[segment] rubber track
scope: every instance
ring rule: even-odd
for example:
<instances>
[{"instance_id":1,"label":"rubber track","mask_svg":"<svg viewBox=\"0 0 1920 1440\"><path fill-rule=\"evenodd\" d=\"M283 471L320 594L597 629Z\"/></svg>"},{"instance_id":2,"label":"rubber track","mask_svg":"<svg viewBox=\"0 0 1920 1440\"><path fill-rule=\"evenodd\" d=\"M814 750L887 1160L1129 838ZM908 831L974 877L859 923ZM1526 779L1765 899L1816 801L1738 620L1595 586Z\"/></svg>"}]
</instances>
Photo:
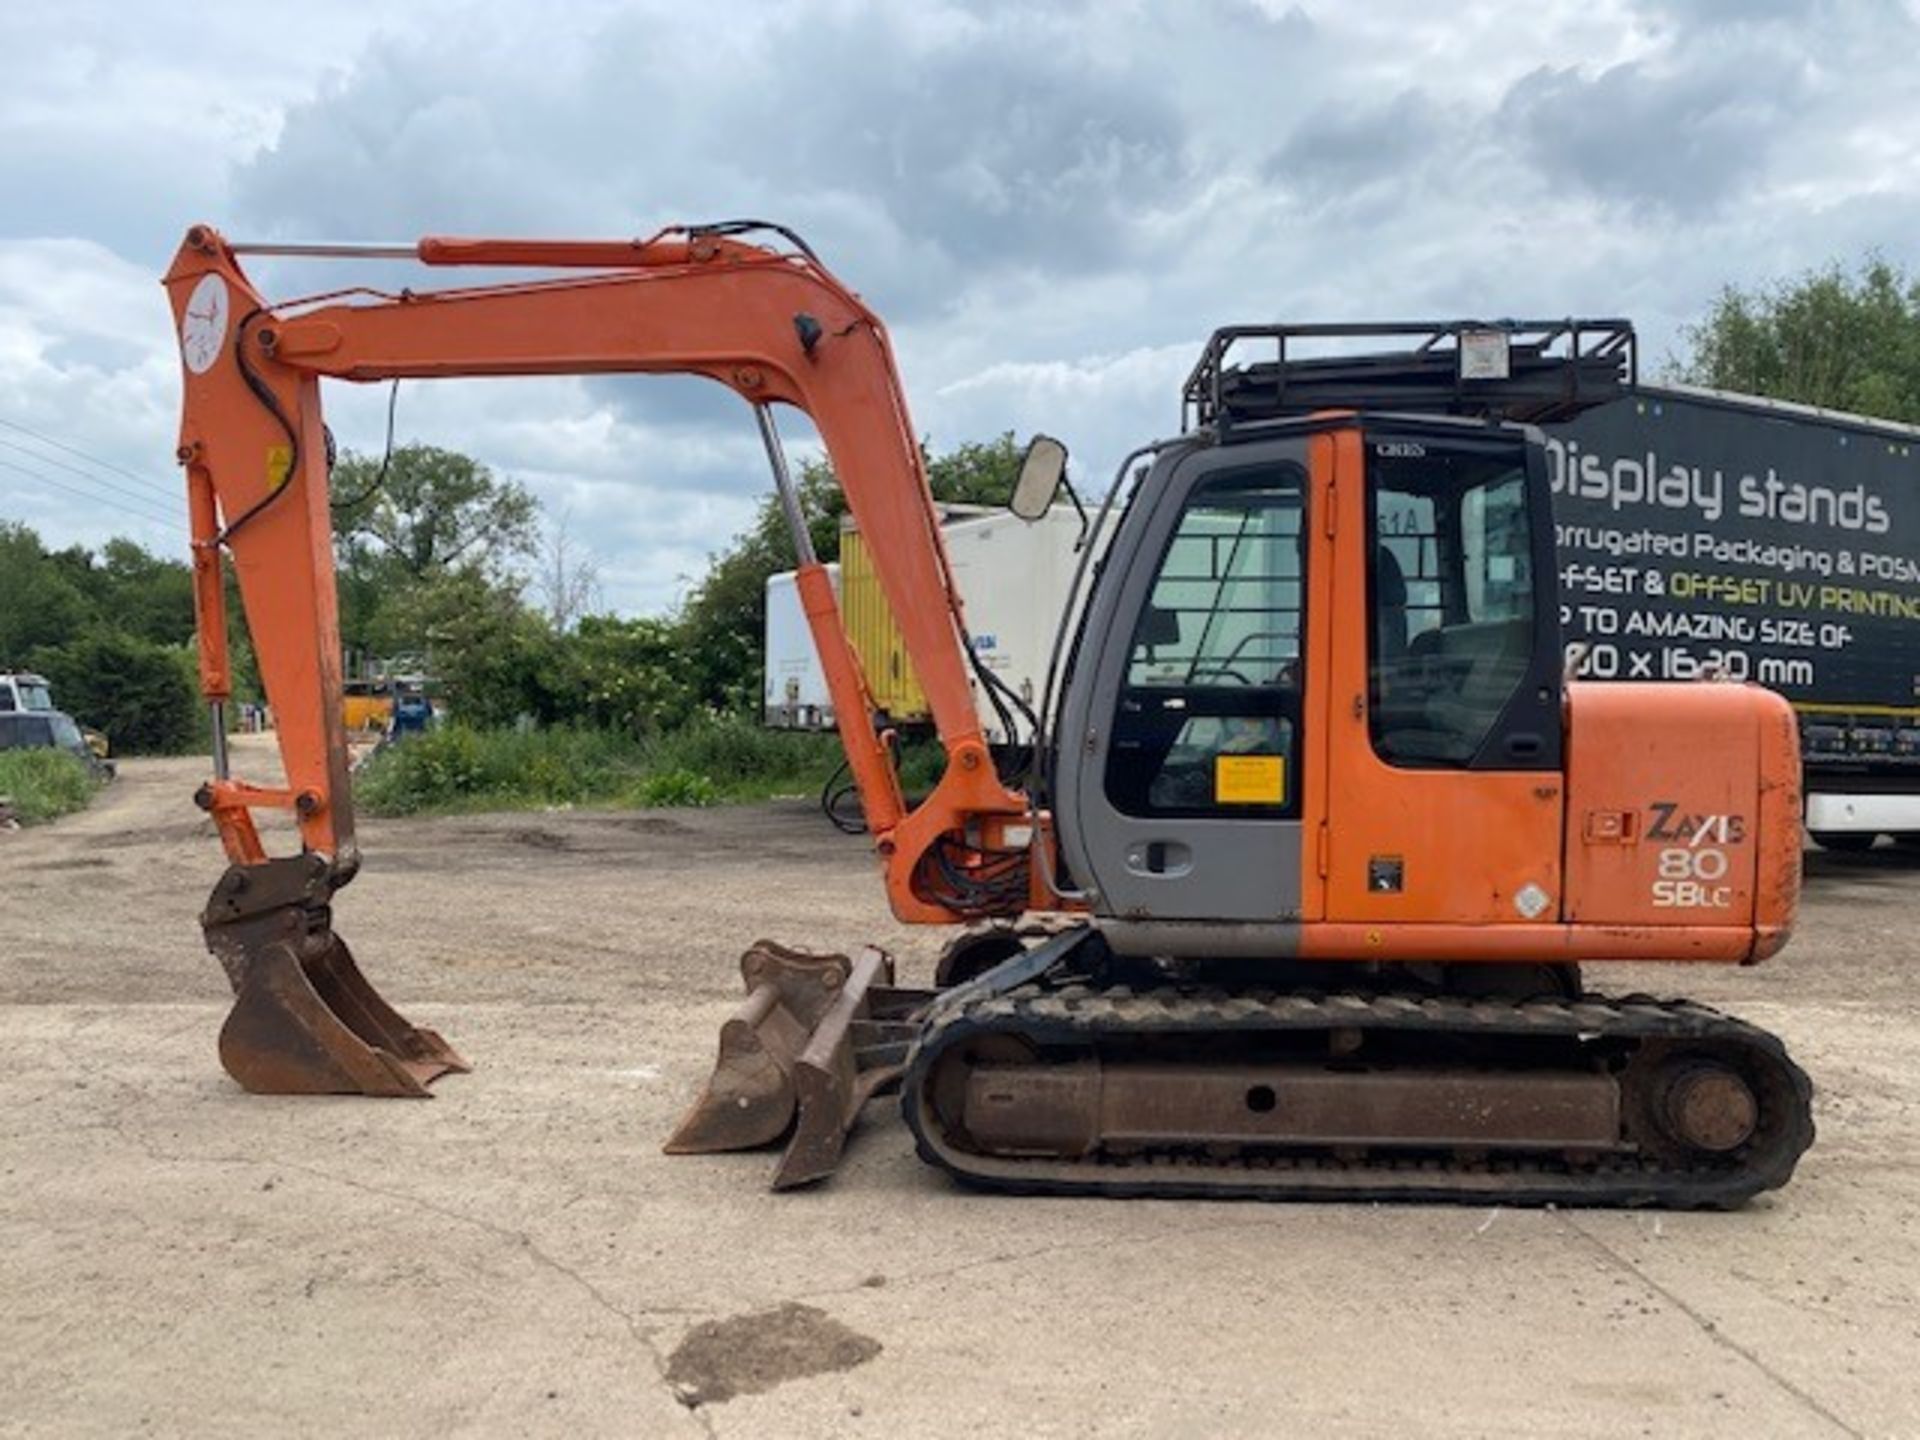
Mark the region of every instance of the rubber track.
<instances>
[{"instance_id":1,"label":"rubber track","mask_svg":"<svg viewBox=\"0 0 1920 1440\"><path fill-rule=\"evenodd\" d=\"M1692 1002L1589 994L1576 1001L1502 1001L1404 995L1324 995L1109 989L1072 984L1059 988L1032 987L974 1002L937 1018L916 1043L902 1089L902 1107L923 1159L971 1186L1017 1193L1176 1198L1196 1197L1726 1209L1786 1182L1813 1137L1810 1082L1778 1038L1746 1022ZM953 1044L989 1033L1015 1034L1039 1045L1111 1044L1124 1036L1270 1033L1337 1028L1436 1034L1693 1041L1740 1048L1767 1079L1758 1090L1763 1110L1754 1140L1728 1160L1681 1168L1641 1155L1609 1155L1581 1167L1560 1159L1457 1161L1401 1156L1344 1160L1309 1155L1212 1158L1184 1151L1079 1160L981 1156L946 1143L930 1104L921 1101L937 1059Z\"/></svg>"}]
</instances>

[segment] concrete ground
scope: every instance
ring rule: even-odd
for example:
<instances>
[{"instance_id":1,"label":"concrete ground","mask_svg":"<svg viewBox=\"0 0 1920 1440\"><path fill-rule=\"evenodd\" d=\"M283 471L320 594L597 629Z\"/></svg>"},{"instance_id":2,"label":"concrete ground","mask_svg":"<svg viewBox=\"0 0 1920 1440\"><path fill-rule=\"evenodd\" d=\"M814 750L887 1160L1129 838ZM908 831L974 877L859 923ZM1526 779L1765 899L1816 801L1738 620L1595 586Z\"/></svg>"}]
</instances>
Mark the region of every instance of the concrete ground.
<instances>
[{"instance_id":1,"label":"concrete ground","mask_svg":"<svg viewBox=\"0 0 1920 1440\"><path fill-rule=\"evenodd\" d=\"M751 938L895 944L918 981L937 940L889 922L860 840L835 835L806 803L701 812L547 814L364 824L365 872L338 905L338 923L376 983L415 1021L438 1028L476 1063L425 1103L249 1098L219 1071L212 1044L228 998L194 920L222 861L189 798L200 763L134 761L89 813L0 839L0 1426L3 1434L986 1436L1920 1436L1920 1031L1914 1009L1920 870L1884 853L1847 863L1814 856L1801 936L1781 960L1753 972L1618 973L1608 988L1682 988L1781 1032L1817 1083L1820 1138L1790 1186L1732 1216L996 1199L963 1193L920 1165L886 1101L873 1106L839 1176L811 1193L767 1194L767 1155L664 1158L659 1143L709 1067L716 1028L738 999L737 954Z\"/></svg>"}]
</instances>

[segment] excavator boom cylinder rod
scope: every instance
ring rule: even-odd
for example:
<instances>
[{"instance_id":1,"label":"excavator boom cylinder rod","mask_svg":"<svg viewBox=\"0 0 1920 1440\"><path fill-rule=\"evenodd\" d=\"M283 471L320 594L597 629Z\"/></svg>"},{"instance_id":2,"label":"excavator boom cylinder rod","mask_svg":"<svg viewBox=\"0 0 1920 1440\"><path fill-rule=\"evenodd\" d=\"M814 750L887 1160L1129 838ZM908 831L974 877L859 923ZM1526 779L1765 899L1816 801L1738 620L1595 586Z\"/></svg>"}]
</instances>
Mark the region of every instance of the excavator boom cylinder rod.
<instances>
[{"instance_id":1,"label":"excavator boom cylinder rod","mask_svg":"<svg viewBox=\"0 0 1920 1440\"><path fill-rule=\"evenodd\" d=\"M228 241L231 254L286 258L413 261L436 267L476 266L611 269L685 264L700 254L716 255L724 241L661 236L627 241L504 240L457 237L426 237L416 242Z\"/></svg>"},{"instance_id":2,"label":"excavator boom cylinder rod","mask_svg":"<svg viewBox=\"0 0 1920 1440\"><path fill-rule=\"evenodd\" d=\"M256 255L273 257L371 259L420 259L418 244L401 242L383 243L315 241L252 241L230 240L227 247L234 255Z\"/></svg>"}]
</instances>

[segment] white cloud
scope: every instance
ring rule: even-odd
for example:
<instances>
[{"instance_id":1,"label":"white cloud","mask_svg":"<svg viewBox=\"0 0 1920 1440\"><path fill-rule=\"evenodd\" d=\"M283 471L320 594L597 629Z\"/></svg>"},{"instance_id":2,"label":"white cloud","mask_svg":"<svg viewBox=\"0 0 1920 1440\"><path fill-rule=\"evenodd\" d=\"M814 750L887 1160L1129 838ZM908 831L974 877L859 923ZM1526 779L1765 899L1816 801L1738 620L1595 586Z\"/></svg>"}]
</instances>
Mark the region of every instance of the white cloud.
<instances>
[{"instance_id":1,"label":"white cloud","mask_svg":"<svg viewBox=\"0 0 1920 1440\"><path fill-rule=\"evenodd\" d=\"M0 419L15 419L168 485L177 380L156 278L185 223L208 218L234 234L389 239L431 232L626 235L671 221L755 214L796 224L891 323L918 423L939 444L1043 427L1069 441L1083 476L1178 423L1178 386L1208 329L1234 320L1591 312L1633 315L1656 362L1722 283L1762 281L1869 249L1920 264L1920 14L1911 3L1541 0L1521 20L1499 2L980 4L788 0L717 16L663 0L567 6L563 18L504 0L268 7L223 0L180 16L118 5L12 6L0 15L0 46L15 60L0 119ZM455 446L526 480L599 556L608 600L630 611L665 606L750 512L767 479L745 407L710 385L602 378L405 386L400 436ZM58 540L98 540L118 526L113 508L30 488L0 468L0 516L27 518ZM329 414L344 444L376 450L385 414L378 389L329 386ZM338 272L286 263L255 272L275 294L339 283Z\"/></svg>"},{"instance_id":2,"label":"white cloud","mask_svg":"<svg viewBox=\"0 0 1920 1440\"><path fill-rule=\"evenodd\" d=\"M0 240L0 422L0 498L0 518L24 519L55 544L91 542L112 533L129 533L147 545L178 555L185 550L184 508L168 442L153 443L176 426L177 362L163 297L153 275L87 238ZM48 440L112 458L130 473L102 470Z\"/></svg>"}]
</instances>

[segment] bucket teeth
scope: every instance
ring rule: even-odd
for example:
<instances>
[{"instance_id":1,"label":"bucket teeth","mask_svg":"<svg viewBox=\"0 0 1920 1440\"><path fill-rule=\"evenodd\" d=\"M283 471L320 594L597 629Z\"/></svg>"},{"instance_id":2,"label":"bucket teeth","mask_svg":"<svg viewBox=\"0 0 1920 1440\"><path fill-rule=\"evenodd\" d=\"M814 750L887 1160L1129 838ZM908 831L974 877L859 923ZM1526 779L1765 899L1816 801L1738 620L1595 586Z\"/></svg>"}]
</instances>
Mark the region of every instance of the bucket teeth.
<instances>
[{"instance_id":1,"label":"bucket teeth","mask_svg":"<svg viewBox=\"0 0 1920 1440\"><path fill-rule=\"evenodd\" d=\"M333 874L319 857L303 856L229 869L201 917L210 950L221 960L237 996L219 1037L219 1054L226 1071L249 1092L265 1094L358 1094L383 1097L425 1097L432 1080L471 1068L436 1032L413 1026L385 1002L360 971L345 943L331 929L328 902L335 884Z\"/></svg>"},{"instance_id":2,"label":"bucket teeth","mask_svg":"<svg viewBox=\"0 0 1920 1440\"><path fill-rule=\"evenodd\" d=\"M883 951L867 950L857 961L840 954L812 954L761 940L743 955L742 970L748 993L739 1010L722 1026L717 1066L701 1094L665 1145L668 1154L703 1153L758 1147L791 1136L773 1175L773 1188L782 1189L824 1178L835 1168L847 1135L867 1097L897 1073L897 1065L862 1064L861 1038L871 1030L868 1016L893 979L892 961ZM892 1058L875 1051L868 1059Z\"/></svg>"}]
</instances>

